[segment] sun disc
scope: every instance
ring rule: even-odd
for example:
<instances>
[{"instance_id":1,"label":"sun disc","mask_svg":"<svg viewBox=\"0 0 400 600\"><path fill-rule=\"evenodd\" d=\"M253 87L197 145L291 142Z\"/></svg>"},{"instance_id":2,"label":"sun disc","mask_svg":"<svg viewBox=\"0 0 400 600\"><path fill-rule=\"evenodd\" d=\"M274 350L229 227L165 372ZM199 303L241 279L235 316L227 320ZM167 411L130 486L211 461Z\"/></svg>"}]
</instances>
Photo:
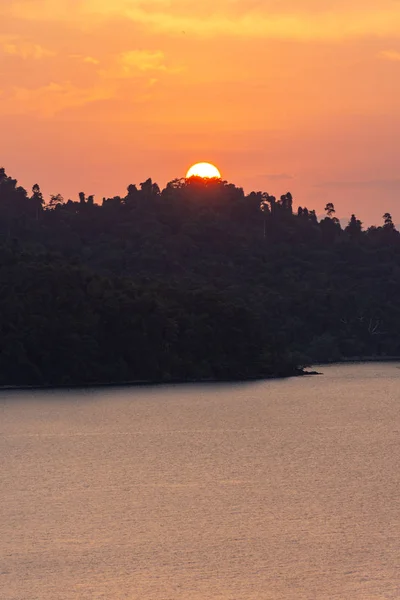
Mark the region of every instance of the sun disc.
<instances>
[{"instance_id":1,"label":"sun disc","mask_svg":"<svg viewBox=\"0 0 400 600\"><path fill-rule=\"evenodd\" d=\"M213 165L209 163L204 162L198 163L192 166L188 171L186 177L187 179L191 177L212 178L216 178L220 179L221 175L218 169Z\"/></svg>"}]
</instances>

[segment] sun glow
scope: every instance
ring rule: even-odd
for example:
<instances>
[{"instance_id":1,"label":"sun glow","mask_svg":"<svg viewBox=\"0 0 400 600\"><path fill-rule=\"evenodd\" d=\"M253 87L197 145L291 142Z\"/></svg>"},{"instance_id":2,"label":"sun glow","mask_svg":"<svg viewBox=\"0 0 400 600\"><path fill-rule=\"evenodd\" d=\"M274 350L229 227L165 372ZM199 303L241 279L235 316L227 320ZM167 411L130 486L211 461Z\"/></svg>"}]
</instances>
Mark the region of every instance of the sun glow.
<instances>
[{"instance_id":1,"label":"sun glow","mask_svg":"<svg viewBox=\"0 0 400 600\"><path fill-rule=\"evenodd\" d=\"M194 176L204 178L216 178L220 179L221 175L218 169L212 164L203 162L204 163L198 163L192 166L187 173L186 177L187 179Z\"/></svg>"}]
</instances>

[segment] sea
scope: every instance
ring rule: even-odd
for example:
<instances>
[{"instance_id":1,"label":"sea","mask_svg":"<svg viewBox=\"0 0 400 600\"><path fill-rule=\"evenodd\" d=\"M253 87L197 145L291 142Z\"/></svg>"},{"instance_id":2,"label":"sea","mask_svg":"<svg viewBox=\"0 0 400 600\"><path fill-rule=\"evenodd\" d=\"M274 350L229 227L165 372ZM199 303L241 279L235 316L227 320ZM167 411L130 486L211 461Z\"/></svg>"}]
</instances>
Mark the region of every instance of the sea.
<instances>
[{"instance_id":1,"label":"sea","mask_svg":"<svg viewBox=\"0 0 400 600\"><path fill-rule=\"evenodd\" d=\"M316 367L321 375L258 382L22 391L6 390L0 391L0 599L7 600L366 600L400 599L400 363L347 364Z\"/></svg>"}]
</instances>

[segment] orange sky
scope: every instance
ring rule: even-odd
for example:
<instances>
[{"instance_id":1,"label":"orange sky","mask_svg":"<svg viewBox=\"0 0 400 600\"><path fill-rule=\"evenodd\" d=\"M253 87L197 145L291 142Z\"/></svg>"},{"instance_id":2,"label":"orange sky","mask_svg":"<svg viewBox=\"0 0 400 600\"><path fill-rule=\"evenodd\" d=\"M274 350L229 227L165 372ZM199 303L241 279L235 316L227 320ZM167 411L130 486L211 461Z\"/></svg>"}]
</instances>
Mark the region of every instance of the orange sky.
<instances>
[{"instance_id":1,"label":"orange sky","mask_svg":"<svg viewBox=\"0 0 400 600\"><path fill-rule=\"evenodd\" d=\"M395 222L400 223L400 184L398 144L400 137L400 6L399 0L204 0L197 3L189 0L0 0L0 163L27 188L37 181L45 193L61 193L66 197L76 197L80 190L97 196L123 194L128 183L138 183L150 176L160 184L184 175L191 163L205 160L216 163L225 178L245 188L280 194L291 190L297 203L322 211L327 201L333 201L341 218L354 212L367 224L380 223L383 212L392 212Z\"/></svg>"}]
</instances>

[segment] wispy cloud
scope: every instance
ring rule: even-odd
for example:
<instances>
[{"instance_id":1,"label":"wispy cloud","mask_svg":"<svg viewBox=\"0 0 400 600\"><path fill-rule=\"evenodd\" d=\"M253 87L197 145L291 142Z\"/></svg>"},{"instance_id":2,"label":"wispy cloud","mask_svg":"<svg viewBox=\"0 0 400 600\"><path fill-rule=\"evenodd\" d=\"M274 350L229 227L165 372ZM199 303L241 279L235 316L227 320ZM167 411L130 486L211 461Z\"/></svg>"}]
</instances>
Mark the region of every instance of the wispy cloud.
<instances>
[{"instance_id":1,"label":"wispy cloud","mask_svg":"<svg viewBox=\"0 0 400 600\"><path fill-rule=\"evenodd\" d=\"M83 57L83 62L84 62L88 64L98 65L100 64L100 60L95 58L91 56L87 56Z\"/></svg>"},{"instance_id":2,"label":"wispy cloud","mask_svg":"<svg viewBox=\"0 0 400 600\"><path fill-rule=\"evenodd\" d=\"M0 13L16 16L20 19L75 22L79 26L95 26L99 19L122 17L130 19L147 30L179 36L183 34L210 37L219 35L256 38L310 40L328 40L354 38L365 36L381 37L398 35L398 24L400 20L400 4L391 0L381 0L378 4L369 0L356 0L350 4L341 0L334 1L328 0L305 0L301 2L290 0L266 0L262 2L255 0L222 0L217 3L213 0L204 0L197 4L189 0L104 0L14 0L1 0Z\"/></svg>"},{"instance_id":3,"label":"wispy cloud","mask_svg":"<svg viewBox=\"0 0 400 600\"><path fill-rule=\"evenodd\" d=\"M315 183L315 187L330 189L381 189L379 190L399 188L400 186L400 179L373 179L371 180L366 180L354 181L350 180L346 181L323 181L316 184Z\"/></svg>"},{"instance_id":4,"label":"wispy cloud","mask_svg":"<svg viewBox=\"0 0 400 600\"><path fill-rule=\"evenodd\" d=\"M266 179L270 180L271 181L280 181L291 180L295 177L294 176L286 173L273 173L265 175Z\"/></svg>"},{"instance_id":5,"label":"wispy cloud","mask_svg":"<svg viewBox=\"0 0 400 600\"><path fill-rule=\"evenodd\" d=\"M21 38L20 36L14 36L11 35L7 36L0 36L0 48L3 53L7 55L14 56L24 59L28 59L39 60L43 58L55 56L55 52L35 42Z\"/></svg>"},{"instance_id":6,"label":"wispy cloud","mask_svg":"<svg viewBox=\"0 0 400 600\"><path fill-rule=\"evenodd\" d=\"M165 54L161 51L133 50L129 50L107 58L106 65L97 71L99 77L105 80L127 80L131 79L140 80L148 82L150 77L150 81L155 82L154 76L162 74L176 74L181 72L183 68L166 65Z\"/></svg>"},{"instance_id":7,"label":"wispy cloud","mask_svg":"<svg viewBox=\"0 0 400 600\"><path fill-rule=\"evenodd\" d=\"M120 64L124 73L129 76L132 72L138 70L143 72L150 71L162 71L166 72L168 69L165 63L165 57L163 52L159 51L154 52L141 50L132 50L122 54L119 58Z\"/></svg>"},{"instance_id":8,"label":"wispy cloud","mask_svg":"<svg viewBox=\"0 0 400 600\"><path fill-rule=\"evenodd\" d=\"M276 39L319 40L342 39L373 35L375 37L391 35L397 35L400 16L400 5L383 0L378 8L367 1L349 8L348 3L339 3L324 10L320 2L304 2L301 8L290 2L247 2L234 2L227 0L217 3L206 1L197 6L190 2L157 0L145 2L118 0L113 3L95 0L85 0L82 9L93 14L113 15L120 14L154 31L176 35L188 34L209 37L220 35L243 37Z\"/></svg>"},{"instance_id":9,"label":"wispy cloud","mask_svg":"<svg viewBox=\"0 0 400 600\"><path fill-rule=\"evenodd\" d=\"M390 61L400 62L400 52L392 50L391 50L380 51L379 56L381 58Z\"/></svg>"},{"instance_id":10,"label":"wispy cloud","mask_svg":"<svg viewBox=\"0 0 400 600\"><path fill-rule=\"evenodd\" d=\"M32 113L44 117L51 117L63 110L78 107L101 100L105 100L112 97L112 91L104 87L82 88L75 86L71 82L53 83L34 89L30 89L22 87L15 87L0 96L0 108L2 113L14 115Z\"/></svg>"}]
</instances>

